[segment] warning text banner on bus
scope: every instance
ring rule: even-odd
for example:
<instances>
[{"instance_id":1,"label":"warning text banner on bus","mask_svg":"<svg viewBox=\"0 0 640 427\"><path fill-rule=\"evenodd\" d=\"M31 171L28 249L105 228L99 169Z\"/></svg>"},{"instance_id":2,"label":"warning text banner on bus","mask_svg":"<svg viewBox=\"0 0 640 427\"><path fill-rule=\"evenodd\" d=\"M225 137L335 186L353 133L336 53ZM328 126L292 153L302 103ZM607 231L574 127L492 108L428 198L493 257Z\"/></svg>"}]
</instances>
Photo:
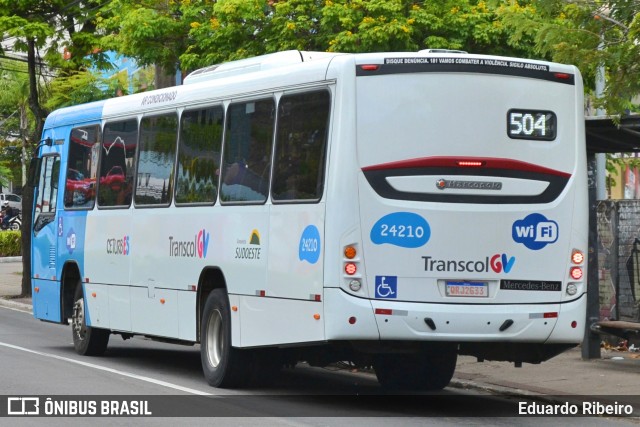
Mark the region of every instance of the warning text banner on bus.
<instances>
[{"instance_id":1,"label":"warning text banner on bus","mask_svg":"<svg viewBox=\"0 0 640 427\"><path fill-rule=\"evenodd\" d=\"M407 395L237 395L230 396L148 395L137 395L25 396L0 396L0 417L20 418L25 417L246 417L428 417L497 417L540 416L544 417L581 416L587 417L596 416L638 417L635 407L640 407L637 396L540 396L537 400L530 396L500 395L458 395L446 394Z\"/></svg>"},{"instance_id":2,"label":"warning text banner on bus","mask_svg":"<svg viewBox=\"0 0 640 427\"><path fill-rule=\"evenodd\" d=\"M384 59L384 63L374 70L356 67L356 76L370 76L401 73L438 72L462 72L509 75L547 80L570 85L575 85L575 76L570 73L555 73L551 71L548 65L539 63L511 60L511 59L463 57L390 57Z\"/></svg>"}]
</instances>

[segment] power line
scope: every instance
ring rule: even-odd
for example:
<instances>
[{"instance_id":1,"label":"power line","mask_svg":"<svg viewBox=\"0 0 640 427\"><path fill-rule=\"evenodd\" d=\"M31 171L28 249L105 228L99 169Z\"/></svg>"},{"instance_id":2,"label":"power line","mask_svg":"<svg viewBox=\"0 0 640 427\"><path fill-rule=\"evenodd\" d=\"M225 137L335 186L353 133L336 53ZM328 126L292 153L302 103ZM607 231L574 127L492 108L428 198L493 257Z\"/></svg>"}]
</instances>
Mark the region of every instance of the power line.
<instances>
[{"instance_id":1,"label":"power line","mask_svg":"<svg viewBox=\"0 0 640 427\"><path fill-rule=\"evenodd\" d=\"M28 74L28 71L26 70L13 69L1 67L0 68L1 71L16 72L27 74ZM36 73L41 76L54 78L57 77L55 74L51 74L45 73L39 72L41 73Z\"/></svg>"}]
</instances>

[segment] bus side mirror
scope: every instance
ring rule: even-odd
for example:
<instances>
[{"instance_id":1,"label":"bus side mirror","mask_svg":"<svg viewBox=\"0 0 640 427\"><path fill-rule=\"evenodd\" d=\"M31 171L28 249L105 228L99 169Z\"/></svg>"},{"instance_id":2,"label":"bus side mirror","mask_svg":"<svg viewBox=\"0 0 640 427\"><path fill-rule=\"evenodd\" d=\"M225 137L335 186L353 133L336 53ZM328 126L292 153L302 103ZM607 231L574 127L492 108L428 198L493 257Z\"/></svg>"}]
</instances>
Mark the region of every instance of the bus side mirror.
<instances>
[{"instance_id":1,"label":"bus side mirror","mask_svg":"<svg viewBox=\"0 0 640 427\"><path fill-rule=\"evenodd\" d=\"M29 165L28 178L28 183L30 187L35 188L38 184L41 168L42 162L42 158L32 158Z\"/></svg>"}]
</instances>

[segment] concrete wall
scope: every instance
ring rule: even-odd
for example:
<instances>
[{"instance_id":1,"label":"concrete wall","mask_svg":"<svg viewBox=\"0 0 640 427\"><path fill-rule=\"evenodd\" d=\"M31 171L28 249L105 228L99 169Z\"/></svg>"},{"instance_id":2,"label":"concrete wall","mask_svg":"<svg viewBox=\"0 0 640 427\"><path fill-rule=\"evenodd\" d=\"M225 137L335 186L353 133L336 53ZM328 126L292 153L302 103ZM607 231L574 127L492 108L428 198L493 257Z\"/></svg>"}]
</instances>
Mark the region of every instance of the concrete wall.
<instances>
[{"instance_id":1,"label":"concrete wall","mask_svg":"<svg viewBox=\"0 0 640 427\"><path fill-rule=\"evenodd\" d=\"M609 200L598 202L597 208L598 240L598 262L600 319L640 321L638 305L640 298L640 200ZM629 268L637 272L630 274ZM632 276L634 284L630 283Z\"/></svg>"}]
</instances>

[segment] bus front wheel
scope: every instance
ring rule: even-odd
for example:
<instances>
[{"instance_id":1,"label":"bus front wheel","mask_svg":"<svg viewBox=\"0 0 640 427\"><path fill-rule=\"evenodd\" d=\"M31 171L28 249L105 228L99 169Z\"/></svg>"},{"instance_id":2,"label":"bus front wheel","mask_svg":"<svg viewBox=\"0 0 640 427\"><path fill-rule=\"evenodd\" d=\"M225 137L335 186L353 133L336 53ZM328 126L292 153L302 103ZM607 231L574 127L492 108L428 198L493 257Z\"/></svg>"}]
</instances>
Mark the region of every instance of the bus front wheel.
<instances>
[{"instance_id":1,"label":"bus front wheel","mask_svg":"<svg viewBox=\"0 0 640 427\"><path fill-rule=\"evenodd\" d=\"M229 388L245 386L248 380L250 361L248 360L249 352L231 347L231 320L229 303L226 291L222 289L214 289L209 295L206 301L201 322L201 359L204 375L209 385L214 387Z\"/></svg>"},{"instance_id":2,"label":"bus front wheel","mask_svg":"<svg viewBox=\"0 0 640 427\"><path fill-rule=\"evenodd\" d=\"M86 325L86 316L82 283L78 283L75 291L71 325L72 325L73 344L76 352L81 355L92 356L98 356L103 354L107 347L110 334L108 330L92 328Z\"/></svg>"},{"instance_id":3,"label":"bus front wheel","mask_svg":"<svg viewBox=\"0 0 640 427\"><path fill-rule=\"evenodd\" d=\"M414 354L379 354L374 357L373 366L379 382L384 388L396 390L400 389L434 391L442 389L448 385L455 370L457 359L457 346L449 343L434 343L422 351Z\"/></svg>"}]
</instances>

